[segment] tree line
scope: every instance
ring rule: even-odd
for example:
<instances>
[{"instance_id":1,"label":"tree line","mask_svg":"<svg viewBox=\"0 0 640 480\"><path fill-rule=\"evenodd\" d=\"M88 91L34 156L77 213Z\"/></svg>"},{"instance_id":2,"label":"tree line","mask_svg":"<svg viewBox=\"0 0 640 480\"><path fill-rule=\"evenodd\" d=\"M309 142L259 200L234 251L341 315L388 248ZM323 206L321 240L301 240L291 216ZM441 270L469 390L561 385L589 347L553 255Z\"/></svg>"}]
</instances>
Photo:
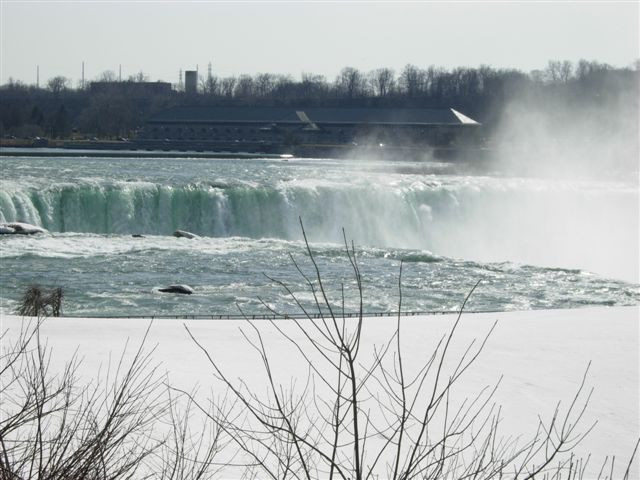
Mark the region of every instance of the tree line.
<instances>
[{"instance_id":1,"label":"tree line","mask_svg":"<svg viewBox=\"0 0 640 480\"><path fill-rule=\"evenodd\" d=\"M167 94L144 94L115 88L108 91L92 92L90 83L74 87L69 79L59 76L51 78L43 88L11 80L0 87L0 130L1 136L67 138L73 134L115 138L133 135L148 116L168 107L187 104L194 105L332 106L405 108L410 107L455 108L485 124L489 129L498 122L505 108L512 100L524 97L553 104L564 103L603 104L622 93L637 92L640 60L628 67L619 68L595 61L581 60L575 64L569 61L551 60L545 68L526 73L516 69L493 68L489 66L446 68L434 66L423 68L409 63L399 73L390 68L379 68L366 72L353 67L344 67L333 81L313 73L303 73L299 79L286 75L266 73L222 77L209 73L199 77L197 94L188 96L181 81ZM96 80L103 82L121 83L148 81L148 76L141 72L122 81L111 71L102 73Z\"/></svg>"}]
</instances>

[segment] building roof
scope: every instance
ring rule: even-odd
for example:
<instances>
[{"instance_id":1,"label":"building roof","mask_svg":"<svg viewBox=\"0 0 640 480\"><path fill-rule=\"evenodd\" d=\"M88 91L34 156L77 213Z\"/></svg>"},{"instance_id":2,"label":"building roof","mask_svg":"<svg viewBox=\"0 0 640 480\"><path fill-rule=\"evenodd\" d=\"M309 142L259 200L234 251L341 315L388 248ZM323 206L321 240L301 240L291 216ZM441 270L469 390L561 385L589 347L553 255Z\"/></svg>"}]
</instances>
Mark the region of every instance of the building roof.
<instances>
[{"instance_id":1,"label":"building roof","mask_svg":"<svg viewBox=\"0 0 640 480\"><path fill-rule=\"evenodd\" d=\"M310 119L317 123L363 123L386 124L456 124L460 123L454 114L452 114L450 109L423 109L415 108L403 109L381 108L314 108L305 110Z\"/></svg>"},{"instance_id":2,"label":"building roof","mask_svg":"<svg viewBox=\"0 0 640 480\"><path fill-rule=\"evenodd\" d=\"M329 107L262 107L228 106L215 107L205 106L179 106L160 112L149 119L150 123L287 123L294 123L302 125L327 124L430 124L447 125L478 124L474 120L452 109L399 108L373 108L363 107L359 108Z\"/></svg>"},{"instance_id":3,"label":"building roof","mask_svg":"<svg viewBox=\"0 0 640 480\"><path fill-rule=\"evenodd\" d=\"M113 92L120 93L151 94L156 94L160 93L164 94L172 92L172 87L170 83L166 82L155 82L111 81L96 81L89 84L90 92L95 93Z\"/></svg>"},{"instance_id":4,"label":"building roof","mask_svg":"<svg viewBox=\"0 0 640 480\"><path fill-rule=\"evenodd\" d=\"M301 122L295 113L295 109L290 108L268 107L234 107L224 106L218 107L196 106L178 106L160 112L150 118L149 122L183 122L187 123L194 122L262 122L266 123L283 122Z\"/></svg>"}]
</instances>

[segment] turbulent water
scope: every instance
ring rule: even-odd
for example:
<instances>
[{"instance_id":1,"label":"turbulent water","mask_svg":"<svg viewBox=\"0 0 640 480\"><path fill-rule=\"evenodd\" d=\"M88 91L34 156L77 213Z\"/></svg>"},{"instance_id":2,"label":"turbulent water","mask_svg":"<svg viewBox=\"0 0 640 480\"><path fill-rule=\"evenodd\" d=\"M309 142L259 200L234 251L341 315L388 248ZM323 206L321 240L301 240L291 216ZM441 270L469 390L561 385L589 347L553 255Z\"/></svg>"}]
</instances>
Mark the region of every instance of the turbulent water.
<instances>
[{"instance_id":1,"label":"turbulent water","mask_svg":"<svg viewBox=\"0 0 640 480\"><path fill-rule=\"evenodd\" d=\"M265 313L265 304L281 312L300 312L290 294L273 280L285 282L305 308L314 300L294 262L309 276L313 273L298 221L300 217L334 305L341 308L343 283L346 309L358 308L354 276L345 253L342 228L354 243L363 283L365 312L397 310L399 263L404 260L402 290L404 311L456 310L474 283L481 281L468 306L473 310L497 310L574 307L584 305L626 305L640 303L638 280L638 188L634 183L606 181L560 181L473 174L455 165L401 162L390 163L331 160L230 159L50 158L3 157L0 199L0 222L21 221L45 227L51 234L30 237L5 235L0 238L2 310L13 311L26 285L64 286L66 315L157 315L208 314ZM177 283L192 285L194 296L160 294L157 288ZM171 236L177 228L198 234L196 240Z\"/></svg>"}]
</instances>

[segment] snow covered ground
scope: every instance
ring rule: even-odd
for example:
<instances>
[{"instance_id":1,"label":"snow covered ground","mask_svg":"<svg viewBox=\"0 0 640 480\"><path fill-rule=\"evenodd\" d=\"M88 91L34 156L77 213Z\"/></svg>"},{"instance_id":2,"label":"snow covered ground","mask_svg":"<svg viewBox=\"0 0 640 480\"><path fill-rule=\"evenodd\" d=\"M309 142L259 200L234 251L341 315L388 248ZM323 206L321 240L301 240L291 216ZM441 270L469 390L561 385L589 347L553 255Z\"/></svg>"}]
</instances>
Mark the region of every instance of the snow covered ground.
<instances>
[{"instance_id":1,"label":"snow covered ground","mask_svg":"<svg viewBox=\"0 0 640 480\"><path fill-rule=\"evenodd\" d=\"M533 434L539 414L548 419L559 400L565 405L572 400L589 362L591 366L587 376L587 386L595 389L583 420L585 429L597 419L597 425L578 448L578 455L592 454L591 466L597 471L606 455L615 455L620 466L628 460L640 433L639 390L639 325L640 309L636 307L599 307L565 310L548 310L464 315L452 345L449 358L457 360L471 340L484 336L496 319L498 323L479 359L463 378L455 391L462 396L470 396L504 376L495 397L496 401L503 406L503 435ZM197 384L203 392L214 385L210 365L183 328L186 324L231 378L242 378L258 388L264 387L264 376L257 354L249 348L240 331L244 321L154 320L146 345L157 346L153 358L162 365L173 385L188 390ZM43 323L42 332L53 352L53 369L60 368L77 351L83 360L81 373L89 378L108 362L121 354L128 340L137 346L149 324L148 320L61 318L50 318ZM420 365L455 321L455 315L407 317L402 320L402 349L405 362ZM307 372L302 362L293 361L291 348L267 321L256 321L264 336L266 346L273 359L272 366L279 380L288 384L290 377L303 377ZM395 327L394 318L368 318L364 324L362 357L371 352L370 348L387 340ZM17 334L23 321L20 317L5 315L1 317L2 331L8 331L5 342ZM292 335L298 335L287 320L278 324L284 325ZM638 478L637 462L631 478Z\"/></svg>"}]
</instances>

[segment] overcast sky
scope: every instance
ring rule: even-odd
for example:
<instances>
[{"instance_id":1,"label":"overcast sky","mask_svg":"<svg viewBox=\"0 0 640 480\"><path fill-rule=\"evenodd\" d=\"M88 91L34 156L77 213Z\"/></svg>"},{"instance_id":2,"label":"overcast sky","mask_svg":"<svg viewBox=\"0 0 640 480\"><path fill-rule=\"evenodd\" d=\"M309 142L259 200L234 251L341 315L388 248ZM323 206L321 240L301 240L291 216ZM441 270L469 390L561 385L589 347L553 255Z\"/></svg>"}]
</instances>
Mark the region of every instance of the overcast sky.
<instances>
[{"instance_id":1,"label":"overcast sky","mask_svg":"<svg viewBox=\"0 0 640 480\"><path fill-rule=\"evenodd\" d=\"M303 72L319 73L332 80L343 66L352 66L366 71L380 67L390 67L399 72L407 62L423 67L433 64L446 67L487 65L517 68L526 71L544 67L549 59L592 59L618 66L627 66L639 57L639 2L397 2L173 2L19 1L1 0L1 80L4 84L10 77L35 84L36 66L40 65L40 82L59 74L78 82L81 76L81 63L84 59L86 79L93 79L106 70L117 72L121 64L123 78L142 70L154 80L177 82L179 69L198 69L205 75L208 63L212 61L214 73L222 76L262 72L285 73L298 77Z\"/></svg>"}]
</instances>

